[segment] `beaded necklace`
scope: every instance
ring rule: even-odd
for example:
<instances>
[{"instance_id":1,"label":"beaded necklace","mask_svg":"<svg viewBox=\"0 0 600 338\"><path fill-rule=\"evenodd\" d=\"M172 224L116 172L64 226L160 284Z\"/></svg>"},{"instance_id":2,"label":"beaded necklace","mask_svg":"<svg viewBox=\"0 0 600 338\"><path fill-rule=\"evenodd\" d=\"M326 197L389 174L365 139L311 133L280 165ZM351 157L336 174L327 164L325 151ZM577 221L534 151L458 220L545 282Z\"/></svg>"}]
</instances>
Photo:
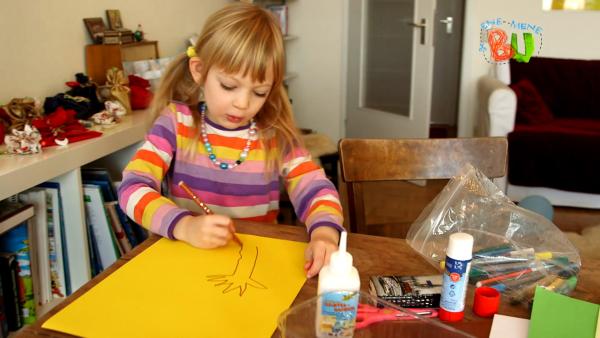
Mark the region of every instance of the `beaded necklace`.
<instances>
[{"instance_id":1,"label":"beaded necklace","mask_svg":"<svg viewBox=\"0 0 600 338\"><path fill-rule=\"evenodd\" d=\"M230 169L234 168L239 165L246 160L252 143L255 135L257 134L257 130L255 121L251 118L250 126L248 130L248 137L245 146L241 152L239 159L232 163L227 163L223 161L218 159L214 153L211 143L209 142L206 127L206 103L201 103L199 107L201 114L201 134L205 149L209 154L209 158L214 165L224 170Z\"/></svg>"}]
</instances>

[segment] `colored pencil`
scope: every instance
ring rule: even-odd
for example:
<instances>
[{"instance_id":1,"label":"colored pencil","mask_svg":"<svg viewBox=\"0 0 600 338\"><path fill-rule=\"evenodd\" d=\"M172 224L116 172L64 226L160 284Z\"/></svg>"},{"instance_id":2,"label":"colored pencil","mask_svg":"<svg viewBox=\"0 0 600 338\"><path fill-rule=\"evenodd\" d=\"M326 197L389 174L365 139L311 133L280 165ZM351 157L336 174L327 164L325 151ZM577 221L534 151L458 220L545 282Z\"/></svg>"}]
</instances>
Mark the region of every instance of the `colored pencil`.
<instances>
[{"instance_id":1,"label":"colored pencil","mask_svg":"<svg viewBox=\"0 0 600 338\"><path fill-rule=\"evenodd\" d=\"M194 194L190 188L182 181L181 180L178 184L194 201L205 213L205 214L210 215L214 214L212 210ZM232 234L233 239L238 245L243 246L243 244L236 234L233 225L232 221L229 225L229 228Z\"/></svg>"},{"instance_id":2,"label":"colored pencil","mask_svg":"<svg viewBox=\"0 0 600 338\"><path fill-rule=\"evenodd\" d=\"M516 277L536 271L538 271L545 268L542 266L540 267L533 267L518 271L502 275L497 276L484 280L478 281L476 284L477 288L478 287L498 281L509 279Z\"/></svg>"}]
</instances>

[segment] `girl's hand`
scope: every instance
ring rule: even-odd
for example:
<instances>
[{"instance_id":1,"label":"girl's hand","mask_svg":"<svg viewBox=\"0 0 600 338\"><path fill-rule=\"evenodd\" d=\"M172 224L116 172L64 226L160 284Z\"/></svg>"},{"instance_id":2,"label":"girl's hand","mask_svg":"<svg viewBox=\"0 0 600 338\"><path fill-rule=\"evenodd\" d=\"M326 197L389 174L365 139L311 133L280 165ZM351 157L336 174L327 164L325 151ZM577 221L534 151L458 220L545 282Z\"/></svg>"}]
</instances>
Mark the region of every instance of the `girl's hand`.
<instances>
[{"instance_id":1,"label":"girl's hand","mask_svg":"<svg viewBox=\"0 0 600 338\"><path fill-rule=\"evenodd\" d=\"M209 215L193 216L189 215L183 217L176 225L173 234L176 239L186 242L195 247L205 249L210 249L225 246L232 237L230 225L232 221L230 217L222 215Z\"/></svg>"},{"instance_id":2,"label":"girl's hand","mask_svg":"<svg viewBox=\"0 0 600 338\"><path fill-rule=\"evenodd\" d=\"M306 262L304 268L306 271L307 278L311 278L319 273L321 269L324 265L329 263L331 253L338 250L339 234L337 229L327 226L320 226L311 233L311 238L308 246L305 252L305 258Z\"/></svg>"}]
</instances>

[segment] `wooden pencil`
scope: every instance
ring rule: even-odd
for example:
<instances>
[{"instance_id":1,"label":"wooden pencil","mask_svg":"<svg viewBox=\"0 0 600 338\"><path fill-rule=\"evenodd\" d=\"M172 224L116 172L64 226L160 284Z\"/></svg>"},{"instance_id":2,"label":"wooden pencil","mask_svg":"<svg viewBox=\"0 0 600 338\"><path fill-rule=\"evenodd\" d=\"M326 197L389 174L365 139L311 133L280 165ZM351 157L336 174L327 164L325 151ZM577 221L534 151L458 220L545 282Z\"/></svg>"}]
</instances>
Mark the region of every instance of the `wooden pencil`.
<instances>
[{"instance_id":1,"label":"wooden pencil","mask_svg":"<svg viewBox=\"0 0 600 338\"><path fill-rule=\"evenodd\" d=\"M210 208L196 196L188 186L182 181L181 180L178 184L194 201L205 213L205 214L209 215L214 214ZM233 225L232 221L229 225L229 228L232 234L232 237L235 242L241 246L243 246L243 244L236 234Z\"/></svg>"}]
</instances>

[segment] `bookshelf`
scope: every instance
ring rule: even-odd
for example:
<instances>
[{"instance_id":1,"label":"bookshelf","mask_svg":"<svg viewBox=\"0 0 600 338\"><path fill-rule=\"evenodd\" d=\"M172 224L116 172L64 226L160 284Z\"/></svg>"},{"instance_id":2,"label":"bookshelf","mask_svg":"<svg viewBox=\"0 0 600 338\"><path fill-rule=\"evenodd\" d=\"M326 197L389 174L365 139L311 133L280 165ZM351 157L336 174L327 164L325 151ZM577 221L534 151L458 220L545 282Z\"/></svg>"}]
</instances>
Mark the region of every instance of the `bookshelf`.
<instances>
[{"instance_id":1,"label":"bookshelf","mask_svg":"<svg viewBox=\"0 0 600 338\"><path fill-rule=\"evenodd\" d=\"M64 223L67 239L71 287L74 292L91 279L91 271L88 250L87 229L85 219L85 211L83 201L82 181L80 168L89 163L110 156L116 156L122 150L143 140L146 133L152 122L150 114L145 111L135 111L131 114L124 116L120 123L109 128L97 129L104 134L99 137L70 144L64 147L54 147L46 148L40 153L33 155L0 155L0 201L44 182L51 181L60 183L63 208L65 212ZM40 312L45 313L58 303L52 302L44 305Z\"/></svg>"}]
</instances>

